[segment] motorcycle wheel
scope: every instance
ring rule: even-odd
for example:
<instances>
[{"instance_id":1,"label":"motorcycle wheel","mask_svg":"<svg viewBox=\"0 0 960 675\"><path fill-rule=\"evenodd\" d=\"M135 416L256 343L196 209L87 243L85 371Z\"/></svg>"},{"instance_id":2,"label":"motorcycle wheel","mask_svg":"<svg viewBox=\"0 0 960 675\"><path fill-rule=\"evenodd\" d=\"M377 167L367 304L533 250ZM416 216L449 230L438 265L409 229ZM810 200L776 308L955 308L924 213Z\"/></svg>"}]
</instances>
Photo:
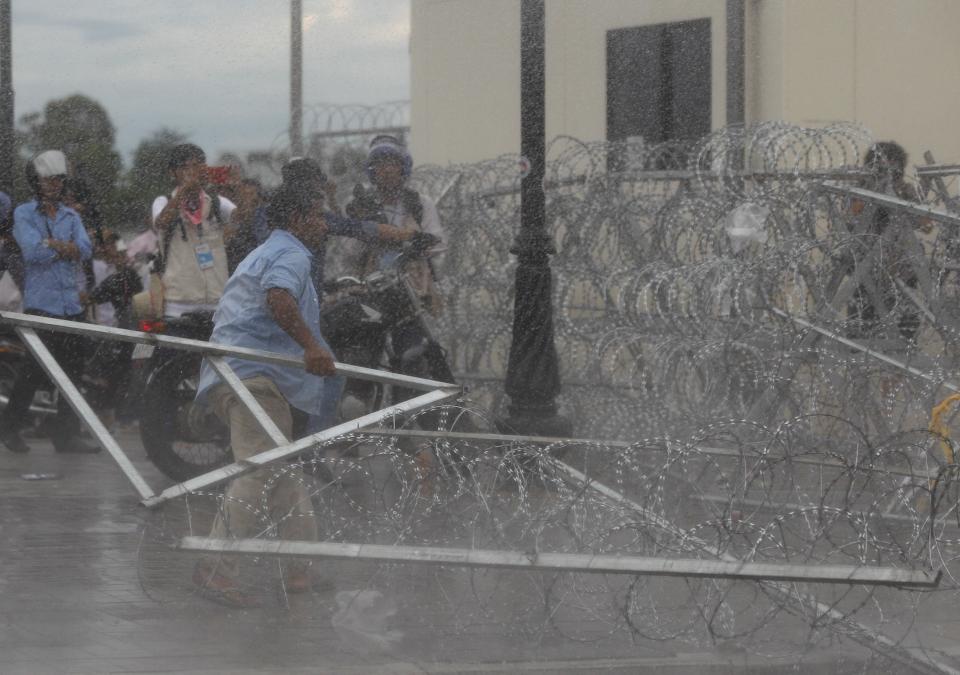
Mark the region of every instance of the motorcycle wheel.
<instances>
[{"instance_id":1,"label":"motorcycle wheel","mask_svg":"<svg viewBox=\"0 0 960 675\"><path fill-rule=\"evenodd\" d=\"M159 373L147 387L144 398L145 402L140 422L141 438L148 457L159 470L175 481L184 481L229 463L232 459L227 428L207 410L194 404L200 367L200 358L192 355L172 362Z\"/></svg>"}]
</instances>

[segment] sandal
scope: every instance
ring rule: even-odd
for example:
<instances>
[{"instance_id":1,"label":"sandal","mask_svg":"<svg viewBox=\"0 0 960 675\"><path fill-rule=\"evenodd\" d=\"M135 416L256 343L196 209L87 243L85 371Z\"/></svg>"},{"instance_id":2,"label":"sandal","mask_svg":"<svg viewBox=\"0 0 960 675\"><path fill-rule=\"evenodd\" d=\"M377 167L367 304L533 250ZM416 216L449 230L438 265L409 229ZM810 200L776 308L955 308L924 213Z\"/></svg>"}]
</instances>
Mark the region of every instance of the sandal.
<instances>
[{"instance_id":1,"label":"sandal","mask_svg":"<svg viewBox=\"0 0 960 675\"><path fill-rule=\"evenodd\" d=\"M192 579L200 594L204 598L232 608L249 608L258 606L256 600L238 586L234 580L220 572L206 563L200 562L195 567Z\"/></svg>"}]
</instances>

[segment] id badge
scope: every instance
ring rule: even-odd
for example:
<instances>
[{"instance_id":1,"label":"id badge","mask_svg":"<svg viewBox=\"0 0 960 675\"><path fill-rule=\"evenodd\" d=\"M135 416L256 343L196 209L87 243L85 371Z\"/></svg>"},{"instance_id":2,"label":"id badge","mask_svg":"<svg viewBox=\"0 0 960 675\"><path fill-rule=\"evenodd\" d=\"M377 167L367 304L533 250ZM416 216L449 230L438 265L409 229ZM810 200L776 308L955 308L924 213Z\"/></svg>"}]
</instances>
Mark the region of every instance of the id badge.
<instances>
[{"instance_id":1,"label":"id badge","mask_svg":"<svg viewBox=\"0 0 960 675\"><path fill-rule=\"evenodd\" d=\"M195 246L195 252L197 261L200 269L203 270L211 268L214 266L214 257L209 244L200 244Z\"/></svg>"}]
</instances>

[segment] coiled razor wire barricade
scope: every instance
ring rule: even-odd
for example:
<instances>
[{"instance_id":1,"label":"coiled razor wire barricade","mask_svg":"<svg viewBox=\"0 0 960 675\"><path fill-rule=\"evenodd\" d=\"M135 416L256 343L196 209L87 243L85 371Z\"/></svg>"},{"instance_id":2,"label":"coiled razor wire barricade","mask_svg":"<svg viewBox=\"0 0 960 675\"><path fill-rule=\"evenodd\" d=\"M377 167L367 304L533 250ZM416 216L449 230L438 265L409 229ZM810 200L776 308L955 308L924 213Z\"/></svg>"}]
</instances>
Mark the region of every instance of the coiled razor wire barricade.
<instances>
[{"instance_id":1,"label":"coiled razor wire barricade","mask_svg":"<svg viewBox=\"0 0 960 675\"><path fill-rule=\"evenodd\" d=\"M302 448L299 457L257 466L269 476L260 499L238 505L257 516L257 536L211 540L209 525L226 500L211 481L173 486L155 498L141 542L140 573L144 591L161 602L194 602L189 575L198 554L240 556L244 584L265 604L291 605L281 570L291 558L304 558L337 587L338 612L309 615L365 649L395 650L428 610L432 627L448 637L492 630L535 644L554 634L605 650L612 644L671 643L725 645L802 661L840 642L848 671L959 673L953 637L939 625L956 604L960 521L951 409L941 406L932 432L929 413L957 387L956 261L958 216L952 212L950 168L920 171L915 199L907 199L861 164L872 138L858 126L838 124L812 130L771 123L719 131L698 142L665 144L554 142L545 181L549 226L556 242L554 299L565 411L575 422L578 440L493 434L510 340L513 264L509 251L518 222L522 158L505 157L480 164L417 170L416 185L436 198L451 244L441 285L447 303L437 328L470 398L440 403L440 409L399 411L379 423ZM310 508L271 510L269 496L276 482L293 478L311 494ZM291 518L316 518L319 542L286 541L277 537Z\"/></svg>"}]
</instances>

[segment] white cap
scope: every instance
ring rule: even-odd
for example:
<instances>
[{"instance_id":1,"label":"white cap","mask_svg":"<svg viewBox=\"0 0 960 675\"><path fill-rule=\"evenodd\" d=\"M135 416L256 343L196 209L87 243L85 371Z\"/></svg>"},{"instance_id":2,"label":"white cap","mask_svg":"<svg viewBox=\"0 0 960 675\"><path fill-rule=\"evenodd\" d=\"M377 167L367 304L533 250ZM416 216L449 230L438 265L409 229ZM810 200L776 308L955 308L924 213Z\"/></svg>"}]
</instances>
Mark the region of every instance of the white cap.
<instances>
[{"instance_id":1,"label":"white cap","mask_svg":"<svg viewBox=\"0 0 960 675\"><path fill-rule=\"evenodd\" d=\"M67 174L67 165L65 156L60 150L48 150L38 155L34 158L33 163L39 177L44 178L55 176L62 176Z\"/></svg>"}]
</instances>

